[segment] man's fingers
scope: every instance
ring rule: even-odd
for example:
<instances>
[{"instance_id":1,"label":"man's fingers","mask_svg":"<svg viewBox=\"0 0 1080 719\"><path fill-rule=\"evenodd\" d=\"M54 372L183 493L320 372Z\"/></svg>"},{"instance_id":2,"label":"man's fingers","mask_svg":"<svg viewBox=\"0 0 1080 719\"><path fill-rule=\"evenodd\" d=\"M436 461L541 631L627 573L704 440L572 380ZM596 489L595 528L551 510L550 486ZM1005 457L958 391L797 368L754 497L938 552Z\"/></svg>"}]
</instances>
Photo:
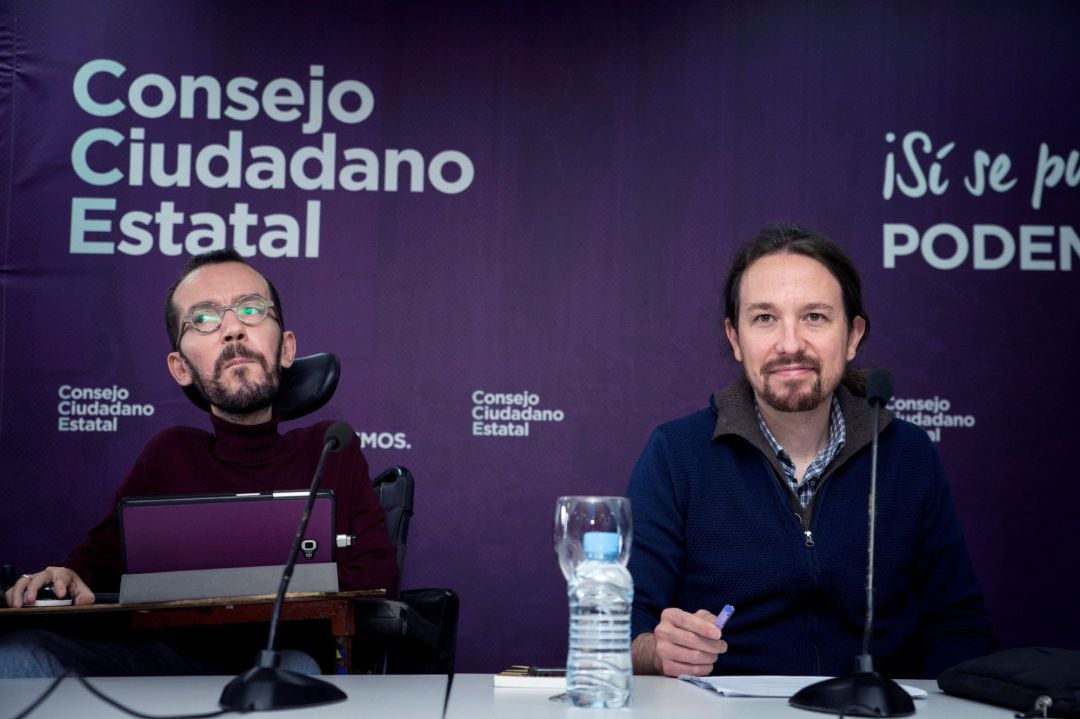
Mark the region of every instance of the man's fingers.
<instances>
[{"instance_id":1,"label":"man's fingers","mask_svg":"<svg viewBox=\"0 0 1080 719\"><path fill-rule=\"evenodd\" d=\"M53 589L58 599L71 599L74 605L85 605L94 603L96 599L95 595L76 573L66 568L49 568L51 572Z\"/></svg>"},{"instance_id":2,"label":"man's fingers","mask_svg":"<svg viewBox=\"0 0 1080 719\"><path fill-rule=\"evenodd\" d=\"M679 610L665 610L662 614L660 623L655 630L657 635L665 638L674 643L694 647L707 648L720 639L721 632L712 622L697 614L693 615Z\"/></svg>"},{"instance_id":3,"label":"man's fingers","mask_svg":"<svg viewBox=\"0 0 1080 719\"><path fill-rule=\"evenodd\" d=\"M76 575L72 573L72 581L68 589L68 594L75 605L85 605L94 603L96 599L94 592Z\"/></svg>"},{"instance_id":4,"label":"man's fingers","mask_svg":"<svg viewBox=\"0 0 1080 719\"><path fill-rule=\"evenodd\" d=\"M92 604L96 602L96 596L88 587L83 590L74 592L72 597L74 605L80 606Z\"/></svg>"},{"instance_id":5,"label":"man's fingers","mask_svg":"<svg viewBox=\"0 0 1080 719\"><path fill-rule=\"evenodd\" d=\"M687 665L712 665L718 659L718 652L714 652L682 646L658 642L658 650L664 659Z\"/></svg>"},{"instance_id":6,"label":"man's fingers","mask_svg":"<svg viewBox=\"0 0 1080 719\"><path fill-rule=\"evenodd\" d=\"M22 574L16 581L5 593L5 598L9 607L19 608L31 604L36 600L39 589L49 583L51 576L47 569L33 574Z\"/></svg>"},{"instance_id":7,"label":"man's fingers","mask_svg":"<svg viewBox=\"0 0 1080 719\"><path fill-rule=\"evenodd\" d=\"M713 663L704 664L688 663L681 662L673 659L664 658L662 661L661 670L663 675L675 677L686 674L694 676L703 676L707 675L713 670Z\"/></svg>"},{"instance_id":8,"label":"man's fingers","mask_svg":"<svg viewBox=\"0 0 1080 719\"><path fill-rule=\"evenodd\" d=\"M38 589L45 584L45 578L40 572L36 574L23 574L12 588L12 593L14 594L12 606L19 607L32 603L36 598Z\"/></svg>"},{"instance_id":9,"label":"man's fingers","mask_svg":"<svg viewBox=\"0 0 1080 719\"><path fill-rule=\"evenodd\" d=\"M14 608L33 605L38 599L41 588L51 584L57 599L71 599L75 605L85 605L95 603L96 597L86 584L71 570L64 567L53 567L49 566L33 574L22 574L14 585L5 592L5 597L9 606Z\"/></svg>"},{"instance_id":10,"label":"man's fingers","mask_svg":"<svg viewBox=\"0 0 1080 719\"><path fill-rule=\"evenodd\" d=\"M703 609L693 614L681 610L667 609L661 614L661 624L668 622L675 627L705 638L713 640L719 639L721 635L719 628L713 624L714 615Z\"/></svg>"},{"instance_id":11,"label":"man's fingers","mask_svg":"<svg viewBox=\"0 0 1080 719\"><path fill-rule=\"evenodd\" d=\"M715 622L717 615L712 613L705 609L698 609L692 616L703 620L711 624Z\"/></svg>"},{"instance_id":12,"label":"man's fingers","mask_svg":"<svg viewBox=\"0 0 1080 719\"><path fill-rule=\"evenodd\" d=\"M667 608L661 614L661 620L654 630L655 644L655 653L659 660L659 668L663 674L671 676L686 674L697 676L710 674L719 655L728 651L727 643L720 638L721 631L713 622L716 616L703 609L692 614L676 608Z\"/></svg>"},{"instance_id":13,"label":"man's fingers","mask_svg":"<svg viewBox=\"0 0 1080 719\"><path fill-rule=\"evenodd\" d=\"M670 626L658 626L656 630L657 639L673 645L714 653L718 653L721 640L710 636L704 636L681 628Z\"/></svg>"},{"instance_id":14,"label":"man's fingers","mask_svg":"<svg viewBox=\"0 0 1080 719\"><path fill-rule=\"evenodd\" d=\"M670 676L678 676L682 674L687 674L695 676L702 676L710 674L719 655L727 651L727 643L721 641L719 649L716 653L667 644L658 640L656 650L661 662L661 673Z\"/></svg>"}]
</instances>

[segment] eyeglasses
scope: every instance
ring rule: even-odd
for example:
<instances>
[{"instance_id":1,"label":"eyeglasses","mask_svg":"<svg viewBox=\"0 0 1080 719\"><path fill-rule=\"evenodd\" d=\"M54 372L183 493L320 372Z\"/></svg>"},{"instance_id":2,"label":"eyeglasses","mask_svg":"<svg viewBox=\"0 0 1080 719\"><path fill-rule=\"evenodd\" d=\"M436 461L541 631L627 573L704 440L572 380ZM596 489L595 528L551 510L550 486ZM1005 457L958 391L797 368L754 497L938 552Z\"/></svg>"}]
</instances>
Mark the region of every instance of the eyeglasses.
<instances>
[{"instance_id":1,"label":"eyeglasses","mask_svg":"<svg viewBox=\"0 0 1080 719\"><path fill-rule=\"evenodd\" d=\"M270 315L274 304L257 295L248 295L237 300L234 304L227 306L219 306L209 303L195 305L182 320L181 329L176 342L178 342L189 325L201 334L212 334L220 328L226 312L232 310L238 319L245 325L252 326L260 324Z\"/></svg>"}]
</instances>

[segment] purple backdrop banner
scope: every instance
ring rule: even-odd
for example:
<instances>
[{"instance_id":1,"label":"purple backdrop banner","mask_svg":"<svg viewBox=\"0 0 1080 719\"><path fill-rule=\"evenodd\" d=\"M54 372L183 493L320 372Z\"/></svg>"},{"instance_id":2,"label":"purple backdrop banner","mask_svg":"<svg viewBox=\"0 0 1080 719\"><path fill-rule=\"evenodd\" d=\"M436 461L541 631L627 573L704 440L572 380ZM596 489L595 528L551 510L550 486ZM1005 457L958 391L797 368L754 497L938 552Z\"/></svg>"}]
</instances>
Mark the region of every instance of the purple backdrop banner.
<instances>
[{"instance_id":1,"label":"purple backdrop banner","mask_svg":"<svg viewBox=\"0 0 1080 719\"><path fill-rule=\"evenodd\" d=\"M356 428L374 470L405 463L419 481L405 586L453 586L462 597L458 670L491 672L514 662L560 663L566 649L566 590L550 544L554 499L561 494L620 494L652 426L696 409L738 372L720 330L720 285L732 251L769 220L791 219L822 229L846 246L863 271L874 334L855 363L894 369L897 413L927 427L941 451L997 630L1005 643L1080 647L1080 622L1071 606L1080 570L1076 547L1075 354L1080 321L1077 298L1080 75L1080 6L1069 2L997 3L595 2L341 3L1 0L0 9L0 393L0 558L28 571L63 557L99 517L142 444L163 426L208 424L166 373L162 297L189 253L233 246L276 281L302 354L333 350L345 366L338 393L314 418L343 418Z\"/></svg>"}]
</instances>

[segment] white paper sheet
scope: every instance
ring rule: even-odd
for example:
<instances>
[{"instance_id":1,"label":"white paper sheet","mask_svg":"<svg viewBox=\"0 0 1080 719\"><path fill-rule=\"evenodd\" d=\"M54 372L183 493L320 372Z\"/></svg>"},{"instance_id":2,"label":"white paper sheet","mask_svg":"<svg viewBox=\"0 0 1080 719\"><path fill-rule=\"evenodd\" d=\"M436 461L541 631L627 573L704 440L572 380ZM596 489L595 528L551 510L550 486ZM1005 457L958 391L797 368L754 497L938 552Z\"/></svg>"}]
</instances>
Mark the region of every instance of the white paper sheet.
<instances>
[{"instance_id":1,"label":"white paper sheet","mask_svg":"<svg viewBox=\"0 0 1080 719\"><path fill-rule=\"evenodd\" d=\"M735 697L757 697L788 698L804 687L831 677L797 676L720 676L698 677L683 674L679 679L724 696ZM900 686L914 699L927 698L927 692L916 687L901 684Z\"/></svg>"}]
</instances>

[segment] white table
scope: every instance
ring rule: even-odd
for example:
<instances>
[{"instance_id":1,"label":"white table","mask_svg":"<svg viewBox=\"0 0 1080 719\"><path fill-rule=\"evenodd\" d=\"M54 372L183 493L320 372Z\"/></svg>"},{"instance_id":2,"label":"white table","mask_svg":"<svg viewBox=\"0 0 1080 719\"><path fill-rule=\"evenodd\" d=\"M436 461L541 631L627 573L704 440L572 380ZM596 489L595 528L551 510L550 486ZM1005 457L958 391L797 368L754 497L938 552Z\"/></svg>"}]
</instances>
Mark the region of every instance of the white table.
<instances>
[{"instance_id":1,"label":"white table","mask_svg":"<svg viewBox=\"0 0 1080 719\"><path fill-rule=\"evenodd\" d=\"M446 719L533 719L562 717L568 719L616 719L632 717L729 719L748 717L762 719L828 716L791 708L784 699L724 698L672 678L635 676L633 706L616 711L580 709L548 700L559 689L495 689L490 674L467 674L454 676ZM443 716L446 682L444 676L363 676L323 676L348 694L348 701L303 709L276 711L266 717L318 717L322 719L348 718L437 719ZM110 697L144 713L159 715L216 711L221 690L232 677L137 677L133 678L98 678L89 680ZM77 680L68 679L31 715L31 719L71 718L88 719L124 717L123 713L90 694ZM1014 712L941 694L933 681L903 680L930 692L929 698L915 701L917 719L1011 719ZM0 719L14 717L43 692L52 680L38 679L0 679Z\"/></svg>"},{"instance_id":2,"label":"white table","mask_svg":"<svg viewBox=\"0 0 1080 719\"><path fill-rule=\"evenodd\" d=\"M442 714L445 698L446 676L388 676L354 675L320 677L344 691L348 697L347 701L307 708L246 715L272 717L318 717L322 719L392 717L396 719L438 719ZM218 702L222 689L234 677L213 676L209 677L164 677L90 678L92 684L113 699L144 713L157 715L210 712L219 709ZM88 719L130 717L94 696L76 679L67 678L28 719ZM7 719L18 714L45 690L52 680L48 679L0 679L0 718Z\"/></svg>"},{"instance_id":3,"label":"white table","mask_svg":"<svg viewBox=\"0 0 1080 719\"><path fill-rule=\"evenodd\" d=\"M552 702L549 698L561 690L543 689L494 688L491 675L458 675L454 678L446 719L472 719L476 717L492 717L496 719L535 719L561 717L577 719L617 719L621 717L694 718L721 719L751 717L758 719L784 718L788 719L824 717L829 715L792 708L785 699L737 698L723 697L673 678L636 675L633 680L633 704L628 708L607 711L575 708L563 702ZM902 683L925 689L931 696L915 701L916 719L1012 719L1014 712L953 697L940 692L933 680L902 680Z\"/></svg>"}]
</instances>

